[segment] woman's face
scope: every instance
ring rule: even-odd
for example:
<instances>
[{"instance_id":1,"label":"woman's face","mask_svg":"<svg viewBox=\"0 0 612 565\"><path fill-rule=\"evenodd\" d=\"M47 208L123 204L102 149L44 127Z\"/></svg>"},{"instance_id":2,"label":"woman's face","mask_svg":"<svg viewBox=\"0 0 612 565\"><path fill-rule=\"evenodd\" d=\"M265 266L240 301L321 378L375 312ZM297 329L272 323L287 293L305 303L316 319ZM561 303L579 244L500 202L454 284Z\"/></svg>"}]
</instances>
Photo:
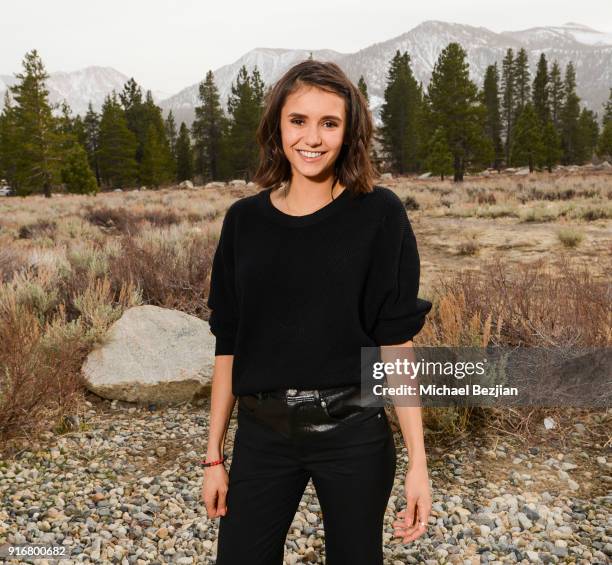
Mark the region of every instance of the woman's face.
<instances>
[{"instance_id":1,"label":"woman's face","mask_svg":"<svg viewBox=\"0 0 612 565\"><path fill-rule=\"evenodd\" d=\"M281 112L281 138L284 152L291 165L293 179L297 174L318 181L322 181L333 175L333 166L342 148L346 124L345 103L341 96L312 86L302 86L287 97Z\"/></svg>"}]
</instances>

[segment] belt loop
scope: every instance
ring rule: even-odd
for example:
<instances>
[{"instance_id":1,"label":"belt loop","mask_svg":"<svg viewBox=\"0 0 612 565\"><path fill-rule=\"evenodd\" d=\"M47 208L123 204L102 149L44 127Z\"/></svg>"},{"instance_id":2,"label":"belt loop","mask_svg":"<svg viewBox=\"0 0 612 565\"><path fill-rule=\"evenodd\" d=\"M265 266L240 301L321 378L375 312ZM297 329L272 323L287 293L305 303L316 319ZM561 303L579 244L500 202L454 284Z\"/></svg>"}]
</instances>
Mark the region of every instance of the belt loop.
<instances>
[{"instance_id":1,"label":"belt loop","mask_svg":"<svg viewBox=\"0 0 612 565\"><path fill-rule=\"evenodd\" d=\"M263 397L262 392L257 392L258 401L261 402Z\"/></svg>"}]
</instances>

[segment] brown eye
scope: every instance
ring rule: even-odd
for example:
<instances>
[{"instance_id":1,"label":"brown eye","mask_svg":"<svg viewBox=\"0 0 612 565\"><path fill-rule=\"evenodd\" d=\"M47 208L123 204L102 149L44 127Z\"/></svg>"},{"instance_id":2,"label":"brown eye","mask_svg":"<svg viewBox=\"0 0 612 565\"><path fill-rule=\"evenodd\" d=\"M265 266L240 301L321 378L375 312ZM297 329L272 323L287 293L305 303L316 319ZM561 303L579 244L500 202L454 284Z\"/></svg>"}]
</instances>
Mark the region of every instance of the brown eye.
<instances>
[{"instance_id":1,"label":"brown eye","mask_svg":"<svg viewBox=\"0 0 612 565\"><path fill-rule=\"evenodd\" d=\"M303 122L303 120L296 118L295 118L291 120L291 123L295 124L297 122Z\"/></svg>"}]
</instances>

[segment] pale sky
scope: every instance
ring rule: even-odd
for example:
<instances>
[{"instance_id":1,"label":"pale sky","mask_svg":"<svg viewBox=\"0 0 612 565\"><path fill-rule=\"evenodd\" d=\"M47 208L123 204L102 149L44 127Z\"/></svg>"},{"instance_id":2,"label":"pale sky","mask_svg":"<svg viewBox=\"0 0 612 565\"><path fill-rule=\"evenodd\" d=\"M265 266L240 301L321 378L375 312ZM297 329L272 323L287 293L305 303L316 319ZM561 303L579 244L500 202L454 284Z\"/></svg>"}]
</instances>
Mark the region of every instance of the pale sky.
<instances>
[{"instance_id":1,"label":"pale sky","mask_svg":"<svg viewBox=\"0 0 612 565\"><path fill-rule=\"evenodd\" d=\"M343 52L354 52L373 43L385 41L406 32L425 20L439 20L485 27L496 32L576 22L604 32L612 32L612 0L585 0L563 3L558 0L508 0L501 2L486 0L429 0L422 2L403 0L371 0L367 2L351 2L347 0L302 1L280 0L175 0L89 0L11 0L0 7L0 74L11 75L21 71L21 62L26 52L34 48L38 50L48 71L73 71L90 65L109 66L135 79L144 87L172 94L203 79L207 71L232 62L251 49L261 47L317 49L328 48Z\"/></svg>"}]
</instances>

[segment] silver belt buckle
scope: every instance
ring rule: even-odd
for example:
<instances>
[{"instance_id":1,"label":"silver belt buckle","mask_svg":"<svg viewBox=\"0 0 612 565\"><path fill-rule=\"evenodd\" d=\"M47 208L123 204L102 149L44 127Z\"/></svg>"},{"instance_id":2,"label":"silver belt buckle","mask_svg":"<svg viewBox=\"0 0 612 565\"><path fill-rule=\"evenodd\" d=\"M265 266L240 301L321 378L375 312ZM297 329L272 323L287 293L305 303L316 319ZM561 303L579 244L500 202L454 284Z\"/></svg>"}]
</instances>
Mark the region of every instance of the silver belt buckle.
<instances>
[{"instance_id":1,"label":"silver belt buckle","mask_svg":"<svg viewBox=\"0 0 612 565\"><path fill-rule=\"evenodd\" d=\"M293 397L296 396L297 392L298 392L297 389L289 389L285 392L287 392L287 396Z\"/></svg>"}]
</instances>

